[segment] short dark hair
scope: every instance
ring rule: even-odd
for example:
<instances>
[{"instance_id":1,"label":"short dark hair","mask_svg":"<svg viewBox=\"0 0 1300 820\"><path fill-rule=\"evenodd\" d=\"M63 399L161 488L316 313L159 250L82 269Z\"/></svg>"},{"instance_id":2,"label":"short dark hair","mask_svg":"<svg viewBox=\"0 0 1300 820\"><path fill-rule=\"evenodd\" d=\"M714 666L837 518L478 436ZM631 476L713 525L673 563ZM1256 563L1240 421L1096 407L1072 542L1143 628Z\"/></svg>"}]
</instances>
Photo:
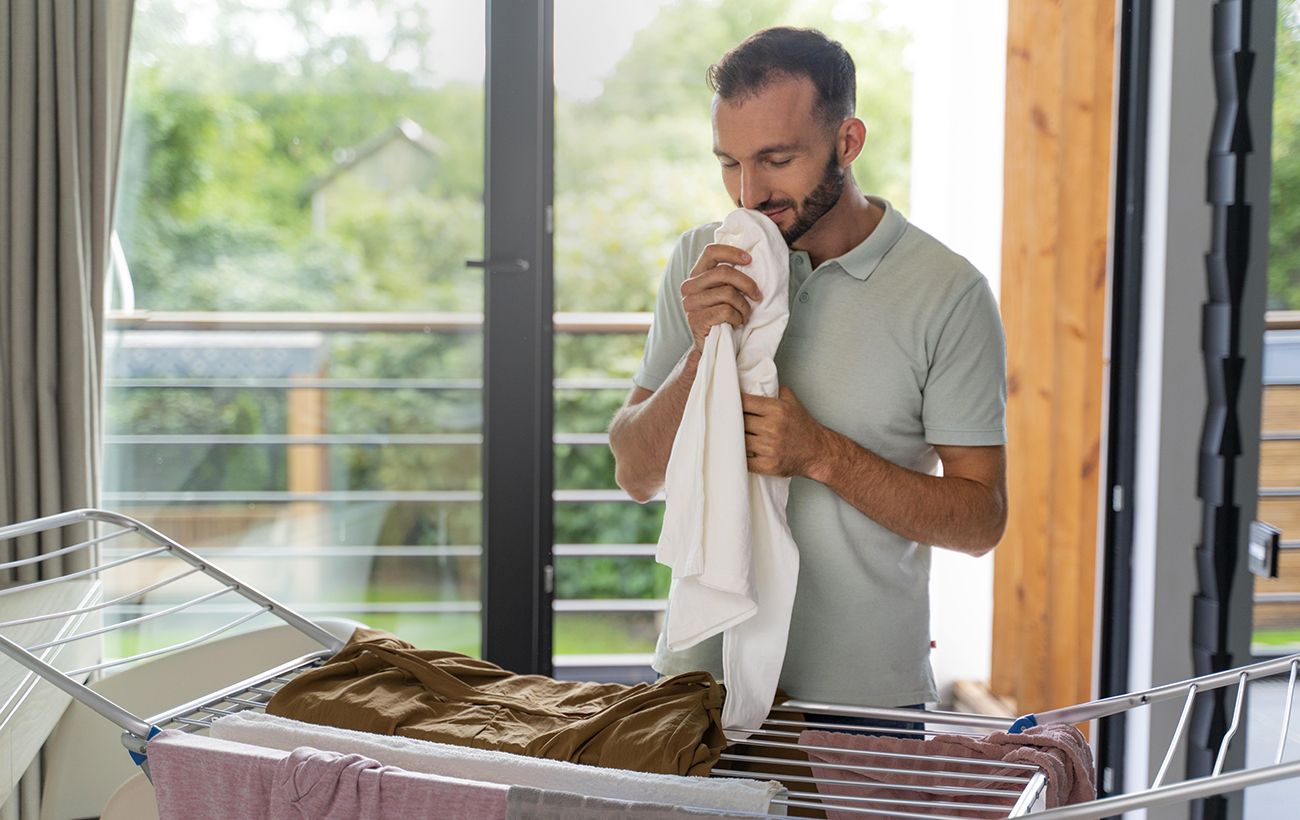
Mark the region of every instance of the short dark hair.
<instances>
[{"instance_id":1,"label":"short dark hair","mask_svg":"<svg viewBox=\"0 0 1300 820\"><path fill-rule=\"evenodd\" d=\"M787 77L809 77L819 94L813 113L829 128L854 115L856 90L855 66L851 57L841 44L828 38L821 31L809 28L774 27L757 32L730 50L708 69L707 78L710 86L723 101L741 100L756 95L772 82Z\"/></svg>"}]
</instances>

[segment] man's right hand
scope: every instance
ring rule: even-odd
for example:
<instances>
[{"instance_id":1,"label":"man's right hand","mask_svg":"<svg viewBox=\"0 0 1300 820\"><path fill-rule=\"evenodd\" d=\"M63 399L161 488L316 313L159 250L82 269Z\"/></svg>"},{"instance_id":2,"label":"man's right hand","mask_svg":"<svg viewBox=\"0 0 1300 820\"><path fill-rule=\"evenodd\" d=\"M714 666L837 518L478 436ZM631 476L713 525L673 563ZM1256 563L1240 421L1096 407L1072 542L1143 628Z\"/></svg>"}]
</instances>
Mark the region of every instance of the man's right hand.
<instances>
[{"instance_id":1,"label":"man's right hand","mask_svg":"<svg viewBox=\"0 0 1300 820\"><path fill-rule=\"evenodd\" d=\"M749 254L732 246L711 243L704 250L681 287L682 303L697 351L702 351L705 339L713 326L726 323L738 329L747 321L753 306L746 296L756 302L760 301L762 296L754 280L732 266L748 264L751 260Z\"/></svg>"}]
</instances>

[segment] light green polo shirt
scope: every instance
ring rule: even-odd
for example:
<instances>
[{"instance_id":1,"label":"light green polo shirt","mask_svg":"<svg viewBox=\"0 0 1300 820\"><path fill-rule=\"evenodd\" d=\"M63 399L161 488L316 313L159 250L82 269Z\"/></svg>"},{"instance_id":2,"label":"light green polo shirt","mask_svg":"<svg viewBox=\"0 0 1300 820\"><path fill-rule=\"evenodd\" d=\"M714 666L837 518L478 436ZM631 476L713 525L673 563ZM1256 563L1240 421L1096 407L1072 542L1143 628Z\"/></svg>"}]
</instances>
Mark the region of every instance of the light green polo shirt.
<instances>
[{"instance_id":1,"label":"light green polo shirt","mask_svg":"<svg viewBox=\"0 0 1300 820\"><path fill-rule=\"evenodd\" d=\"M871 235L854 249L811 270L807 252L791 252L790 319L776 358L781 383L790 387L815 419L889 461L923 473L936 473L939 464L934 445L988 446L1005 444L1005 344L997 306L987 281L968 261L913 225L885 201L872 198L886 213ZM780 687L795 698L887 707L938 701L930 660L929 599L930 545L918 544L879 525L820 483L796 477L791 484L787 513L802 562ZM664 275L636 384L652 391L659 387L692 343L678 288L714 234L715 223L694 228L681 236ZM666 675L700 668L721 676L720 636L679 653L668 653L660 640L654 668Z\"/></svg>"}]
</instances>

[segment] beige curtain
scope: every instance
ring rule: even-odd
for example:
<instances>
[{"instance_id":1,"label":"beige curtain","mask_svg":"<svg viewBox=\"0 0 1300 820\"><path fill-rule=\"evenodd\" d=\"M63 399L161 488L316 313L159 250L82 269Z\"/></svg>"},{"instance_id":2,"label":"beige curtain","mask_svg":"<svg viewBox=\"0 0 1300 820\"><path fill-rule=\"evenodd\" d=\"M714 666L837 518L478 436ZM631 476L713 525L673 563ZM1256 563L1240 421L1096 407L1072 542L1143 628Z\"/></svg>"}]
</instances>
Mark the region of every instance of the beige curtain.
<instances>
[{"instance_id":1,"label":"beige curtain","mask_svg":"<svg viewBox=\"0 0 1300 820\"><path fill-rule=\"evenodd\" d=\"M0 525L96 504L99 494L101 367L105 284L119 150L132 0L0 0ZM34 820L39 798L39 769L35 764L0 812L0 820L16 817ZM15 573L24 581L71 571L87 558L53 559ZM0 563L49 551L58 544L34 539L0 551Z\"/></svg>"}]
</instances>

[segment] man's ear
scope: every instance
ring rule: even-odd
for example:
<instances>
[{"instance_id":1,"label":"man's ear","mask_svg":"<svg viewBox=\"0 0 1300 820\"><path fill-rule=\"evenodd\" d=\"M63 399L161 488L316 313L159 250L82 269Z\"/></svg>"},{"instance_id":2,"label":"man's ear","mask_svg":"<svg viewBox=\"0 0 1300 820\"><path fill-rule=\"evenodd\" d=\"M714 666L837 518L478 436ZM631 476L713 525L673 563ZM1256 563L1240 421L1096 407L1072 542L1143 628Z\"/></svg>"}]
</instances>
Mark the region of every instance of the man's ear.
<instances>
[{"instance_id":1,"label":"man's ear","mask_svg":"<svg viewBox=\"0 0 1300 820\"><path fill-rule=\"evenodd\" d=\"M866 127L863 121L855 117L844 119L838 128L836 138L836 148L838 160L841 167L848 167L861 153L865 143Z\"/></svg>"}]
</instances>

